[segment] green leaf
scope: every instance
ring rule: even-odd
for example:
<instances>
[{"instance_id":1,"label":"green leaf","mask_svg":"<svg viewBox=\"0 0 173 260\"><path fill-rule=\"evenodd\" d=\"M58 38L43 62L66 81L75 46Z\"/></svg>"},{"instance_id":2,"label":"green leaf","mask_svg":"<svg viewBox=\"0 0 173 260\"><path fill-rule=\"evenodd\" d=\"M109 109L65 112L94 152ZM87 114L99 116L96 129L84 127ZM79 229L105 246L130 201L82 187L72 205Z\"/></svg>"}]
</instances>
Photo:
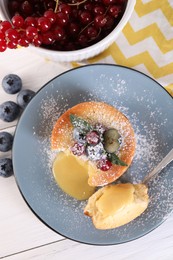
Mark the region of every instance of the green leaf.
<instances>
[{"instance_id":1,"label":"green leaf","mask_svg":"<svg viewBox=\"0 0 173 260\"><path fill-rule=\"evenodd\" d=\"M126 163L119 159L119 157L114 153L109 153L108 156L108 158L112 163L113 164L124 166L128 166Z\"/></svg>"},{"instance_id":2,"label":"green leaf","mask_svg":"<svg viewBox=\"0 0 173 260\"><path fill-rule=\"evenodd\" d=\"M90 124L86 121L81 118L78 117L72 114L70 114L70 120L73 126L80 129L82 133L83 132L87 132L91 130L92 128Z\"/></svg>"}]
</instances>

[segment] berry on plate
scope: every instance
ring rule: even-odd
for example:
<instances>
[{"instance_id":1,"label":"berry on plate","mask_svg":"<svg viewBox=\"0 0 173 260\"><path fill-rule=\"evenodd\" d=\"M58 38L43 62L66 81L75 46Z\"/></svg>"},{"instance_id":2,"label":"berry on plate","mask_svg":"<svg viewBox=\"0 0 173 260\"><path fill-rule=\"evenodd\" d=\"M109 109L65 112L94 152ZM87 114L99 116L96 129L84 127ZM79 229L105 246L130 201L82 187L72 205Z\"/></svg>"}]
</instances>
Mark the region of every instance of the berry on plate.
<instances>
[{"instance_id":1,"label":"berry on plate","mask_svg":"<svg viewBox=\"0 0 173 260\"><path fill-rule=\"evenodd\" d=\"M17 75L13 74L9 74L5 76L2 81L2 86L5 92L9 94L15 94L21 90L22 86L22 82L21 78Z\"/></svg>"},{"instance_id":2,"label":"berry on plate","mask_svg":"<svg viewBox=\"0 0 173 260\"><path fill-rule=\"evenodd\" d=\"M1 119L6 122L10 122L14 121L18 117L20 113L20 109L19 105L12 101L7 101L3 103L0 106L0 119Z\"/></svg>"},{"instance_id":3,"label":"berry on plate","mask_svg":"<svg viewBox=\"0 0 173 260\"><path fill-rule=\"evenodd\" d=\"M4 159L0 159L0 176L5 177L11 177L9 176L13 175L13 169L12 160L9 158L2 158Z\"/></svg>"},{"instance_id":4,"label":"berry on plate","mask_svg":"<svg viewBox=\"0 0 173 260\"><path fill-rule=\"evenodd\" d=\"M10 150L11 150L13 141L13 137L10 133L6 132L2 131L4 132L0 132L0 151L2 152L6 152Z\"/></svg>"}]
</instances>

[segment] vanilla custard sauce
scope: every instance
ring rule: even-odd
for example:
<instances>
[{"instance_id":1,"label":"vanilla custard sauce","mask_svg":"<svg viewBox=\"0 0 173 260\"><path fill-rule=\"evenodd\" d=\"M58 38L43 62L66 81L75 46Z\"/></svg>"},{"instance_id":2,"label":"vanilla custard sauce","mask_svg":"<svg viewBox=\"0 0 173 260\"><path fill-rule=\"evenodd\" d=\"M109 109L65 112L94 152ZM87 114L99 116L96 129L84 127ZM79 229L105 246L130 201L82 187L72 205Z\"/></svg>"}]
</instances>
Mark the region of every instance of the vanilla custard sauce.
<instances>
[{"instance_id":1,"label":"vanilla custard sauce","mask_svg":"<svg viewBox=\"0 0 173 260\"><path fill-rule=\"evenodd\" d=\"M102 196L97 200L96 205L96 206L101 213L105 216L110 216L112 215L119 210L120 210L127 205L131 203L132 203L133 199L134 187L132 184L128 183L120 184L109 186L107 188Z\"/></svg>"},{"instance_id":2,"label":"vanilla custard sauce","mask_svg":"<svg viewBox=\"0 0 173 260\"><path fill-rule=\"evenodd\" d=\"M84 161L77 157L69 153L59 152L53 163L53 174L56 181L60 188L66 193L76 199L81 200L85 200L89 198L94 192L96 187L92 187L88 185L88 162Z\"/></svg>"}]
</instances>

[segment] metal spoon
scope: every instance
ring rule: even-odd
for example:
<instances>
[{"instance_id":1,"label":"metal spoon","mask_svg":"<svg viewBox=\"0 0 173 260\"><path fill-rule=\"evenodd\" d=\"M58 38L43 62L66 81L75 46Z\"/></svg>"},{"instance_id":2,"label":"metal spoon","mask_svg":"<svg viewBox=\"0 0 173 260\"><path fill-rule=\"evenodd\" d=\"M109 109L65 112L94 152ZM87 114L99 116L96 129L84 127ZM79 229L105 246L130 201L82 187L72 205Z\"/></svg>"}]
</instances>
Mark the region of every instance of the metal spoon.
<instances>
[{"instance_id":1,"label":"metal spoon","mask_svg":"<svg viewBox=\"0 0 173 260\"><path fill-rule=\"evenodd\" d=\"M162 160L149 174L145 177L142 183L146 185L148 184L148 183L151 179L152 178L159 173L160 173L160 171L164 169L173 159L173 149L171 149L171 150Z\"/></svg>"}]
</instances>

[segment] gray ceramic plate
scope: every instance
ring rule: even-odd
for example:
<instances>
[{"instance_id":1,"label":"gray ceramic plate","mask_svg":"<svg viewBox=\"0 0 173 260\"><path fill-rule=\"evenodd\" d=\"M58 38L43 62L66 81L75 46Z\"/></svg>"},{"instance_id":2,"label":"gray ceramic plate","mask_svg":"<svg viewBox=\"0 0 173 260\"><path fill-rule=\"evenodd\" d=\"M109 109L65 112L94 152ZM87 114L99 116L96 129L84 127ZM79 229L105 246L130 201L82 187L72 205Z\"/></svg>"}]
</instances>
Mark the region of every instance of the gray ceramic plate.
<instances>
[{"instance_id":1,"label":"gray ceramic plate","mask_svg":"<svg viewBox=\"0 0 173 260\"><path fill-rule=\"evenodd\" d=\"M169 151L173 146L173 119L172 121L173 102L172 97L158 83L147 76L134 70L124 67L113 65L96 64L82 67L68 71L60 75L53 79L44 86L31 101L23 113L18 124L15 135L13 149L13 160L15 176L18 186L25 200L34 213L47 225L52 229L64 236L77 241L90 244L101 245L106 245L117 244L133 240L142 236L153 230L165 220L173 209L173 194L172 190L173 182L173 164L171 164L155 179L149 185L150 203L148 208L140 217L128 224L116 229L105 231L95 229L90 218L83 215L83 209L86 203L77 201L62 192L55 182L51 171L51 167L54 156L50 149L50 137L53 126L57 119L64 111L78 103L91 100L106 102L116 107L129 118L134 128L136 134L137 146L135 157L133 163L127 172L123 177L121 181L140 182L143 178Z\"/></svg>"}]
</instances>

